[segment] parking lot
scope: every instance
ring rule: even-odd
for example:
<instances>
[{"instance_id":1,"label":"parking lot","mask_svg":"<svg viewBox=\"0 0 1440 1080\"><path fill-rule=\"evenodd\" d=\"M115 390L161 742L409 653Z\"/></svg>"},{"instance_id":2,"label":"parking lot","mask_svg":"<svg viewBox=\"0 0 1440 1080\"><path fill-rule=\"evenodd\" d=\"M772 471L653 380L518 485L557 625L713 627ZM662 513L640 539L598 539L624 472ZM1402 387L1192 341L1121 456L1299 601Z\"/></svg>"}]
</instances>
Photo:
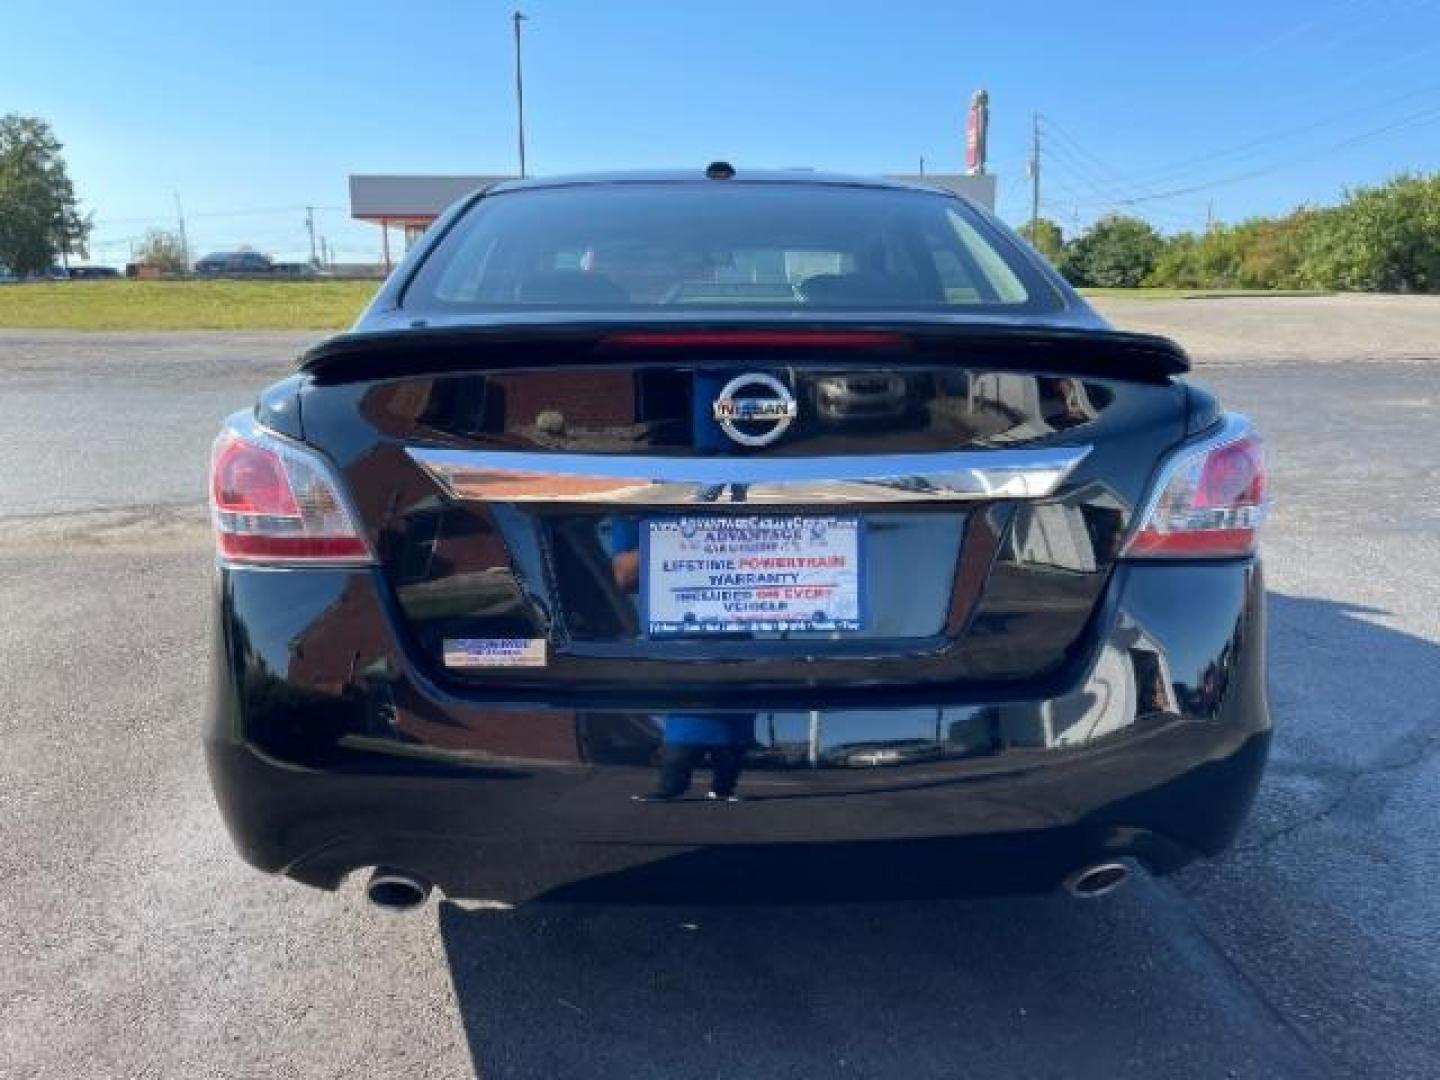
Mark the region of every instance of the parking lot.
<instances>
[{"instance_id":1,"label":"parking lot","mask_svg":"<svg viewBox=\"0 0 1440 1080\"><path fill-rule=\"evenodd\" d=\"M331 897L249 871L233 853L211 802L198 741L207 659L211 555L202 497L208 443L221 417L287 368L308 334L108 335L0 330L0 849L0 1077L90 1076L737 1077L1425 1077L1440 1074L1440 840L1440 298L1299 298L1106 302L1116 323L1176 334L1200 359L1196 377L1257 421L1270 442L1276 506L1267 537L1274 755L1255 813L1229 856L1085 905L1060 896L795 907L594 908L544 904L506 913L442 904L401 920L368 909L355 882Z\"/></svg>"}]
</instances>

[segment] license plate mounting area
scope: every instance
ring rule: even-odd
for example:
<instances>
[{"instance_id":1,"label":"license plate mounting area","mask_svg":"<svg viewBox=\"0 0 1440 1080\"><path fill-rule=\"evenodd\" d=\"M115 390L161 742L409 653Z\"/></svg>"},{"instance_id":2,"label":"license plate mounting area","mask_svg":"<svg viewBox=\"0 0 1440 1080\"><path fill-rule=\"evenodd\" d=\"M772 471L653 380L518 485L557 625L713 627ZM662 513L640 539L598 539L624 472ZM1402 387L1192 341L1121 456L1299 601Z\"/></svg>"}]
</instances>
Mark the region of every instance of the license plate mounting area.
<instances>
[{"instance_id":1,"label":"license plate mounting area","mask_svg":"<svg viewBox=\"0 0 1440 1080\"><path fill-rule=\"evenodd\" d=\"M699 515L646 518L641 533L641 617L649 637L802 631L840 633L860 631L865 625L863 520L855 515Z\"/></svg>"}]
</instances>

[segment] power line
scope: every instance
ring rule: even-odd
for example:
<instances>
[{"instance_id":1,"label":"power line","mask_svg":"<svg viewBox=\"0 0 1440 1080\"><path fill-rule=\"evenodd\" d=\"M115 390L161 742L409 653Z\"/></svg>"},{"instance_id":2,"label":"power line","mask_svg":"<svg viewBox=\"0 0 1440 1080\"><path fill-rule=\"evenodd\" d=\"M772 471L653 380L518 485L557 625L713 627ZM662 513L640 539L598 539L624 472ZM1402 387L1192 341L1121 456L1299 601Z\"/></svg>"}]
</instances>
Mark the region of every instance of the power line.
<instances>
[{"instance_id":1,"label":"power line","mask_svg":"<svg viewBox=\"0 0 1440 1080\"><path fill-rule=\"evenodd\" d=\"M1278 34L1261 42L1249 49L1228 55L1225 66L1245 66L1258 57L1274 50L1277 46L1303 37L1330 21L1334 14L1343 15L1344 24L1337 28L1339 34L1326 35L1330 40L1352 37L1357 14L1367 8L1374 7L1379 0L1360 0L1359 4L1345 4L1314 19L1297 24L1291 23Z\"/></svg>"},{"instance_id":2,"label":"power line","mask_svg":"<svg viewBox=\"0 0 1440 1080\"><path fill-rule=\"evenodd\" d=\"M1142 186L1133 179L1126 181L1120 172L1081 145L1077 139L1047 117L1045 121L1047 131L1060 139L1049 144L1052 155L1059 153L1084 183L1096 191L1108 205L1116 207L1133 207L1143 203L1170 200L1263 176L1369 140L1407 126L1425 122L1440 114L1440 106L1428 106L1402 118L1329 144L1253 169L1169 190L1158 191ZM1369 114L1389 105L1440 90L1440 86L1432 86L1409 92L1343 115ZM1291 135L1334 123L1332 118L1292 128ZM1097 168L1116 177L1116 181L1100 178ZM1253 142L1274 145L1273 137ZM1210 158L1225 157L1226 151L1216 151Z\"/></svg>"},{"instance_id":3,"label":"power line","mask_svg":"<svg viewBox=\"0 0 1440 1080\"><path fill-rule=\"evenodd\" d=\"M1056 189L1069 197L1070 203L1078 212L1081 207L1090 210L1096 216L1125 209L1112 199L1098 197L1081 192L1057 179L1052 158L1051 165L1047 172L1047 189ZM1177 210L1150 206L1141 211L1141 216L1170 228L1181 229L1193 227L1200 214L1188 214ZM1042 197L1042 207L1049 201Z\"/></svg>"},{"instance_id":4,"label":"power line","mask_svg":"<svg viewBox=\"0 0 1440 1080\"><path fill-rule=\"evenodd\" d=\"M349 207L334 205L314 205L296 204L286 206L217 210L192 212L186 216L191 219L203 218L204 219L275 215L291 215L308 209L324 213L348 213ZM92 224L100 226L131 224L146 224L170 220L165 214L97 219Z\"/></svg>"},{"instance_id":5,"label":"power line","mask_svg":"<svg viewBox=\"0 0 1440 1080\"><path fill-rule=\"evenodd\" d=\"M1286 169L1335 151L1348 148L1400 129L1440 118L1440 104L1425 109L1393 122L1263 167L1236 174L1209 182L1157 193L1121 200L1119 204L1129 206L1144 202L1174 198L1240 182Z\"/></svg>"},{"instance_id":6,"label":"power line","mask_svg":"<svg viewBox=\"0 0 1440 1080\"><path fill-rule=\"evenodd\" d=\"M1106 201L1112 201L1115 195L1113 182L1101 176L1066 149L1063 144L1052 140L1047 146L1053 163L1058 163L1069 169L1078 180L1094 191Z\"/></svg>"},{"instance_id":7,"label":"power line","mask_svg":"<svg viewBox=\"0 0 1440 1080\"><path fill-rule=\"evenodd\" d=\"M1103 210L1116 208L1117 201L1112 193L1106 189L1105 182L1096 179L1096 174L1057 143L1044 143L1045 156L1044 169L1047 186L1057 188L1071 196L1071 207L1060 206L1062 210L1071 211L1067 215L1078 225L1080 206L1097 206ZM1037 150L1033 143L1025 173L1031 178L1031 223L1032 234L1038 227L1034 169ZM1074 179L1089 188L1094 194L1084 194L1057 177L1055 170L1056 166L1070 171ZM1190 220L1169 213L1152 211L1150 215L1189 225ZM1041 193L1037 205L1053 207L1058 205ZM1048 129L1048 119L1040 117L1042 132Z\"/></svg>"},{"instance_id":8,"label":"power line","mask_svg":"<svg viewBox=\"0 0 1440 1080\"><path fill-rule=\"evenodd\" d=\"M1306 35L1328 22L1336 15L1344 16L1344 24L1321 38L1321 45L1312 46L1312 53L1339 40L1348 42L1354 39L1358 13L1369 7L1373 7L1379 0L1362 0L1357 4L1344 4L1324 13L1317 18L1297 24L1289 23L1278 33L1257 43L1247 50L1236 52L1219 47L1211 52L1217 59L1187 69L1186 76L1193 79L1197 74L1210 74L1245 66L1253 69L1255 60L1280 45ZM1173 113L1168 110L1157 110L1126 118L1126 125L1132 129L1147 127L1157 120L1173 121ZM1331 86L1352 81L1343 74L1326 82ZM1311 97L1314 93L1307 89L1284 97ZM1353 62L1345 70L1353 71ZM1379 19L1369 25L1378 25Z\"/></svg>"},{"instance_id":9,"label":"power line","mask_svg":"<svg viewBox=\"0 0 1440 1080\"><path fill-rule=\"evenodd\" d=\"M1048 133L1057 136L1078 155L1094 165L1101 172L1108 173L1119 178L1121 175L1117 169L1101 159L1087 149L1071 136L1058 124L1051 118L1047 116L1045 122Z\"/></svg>"},{"instance_id":10,"label":"power line","mask_svg":"<svg viewBox=\"0 0 1440 1080\"><path fill-rule=\"evenodd\" d=\"M1067 152L1061 151L1062 162L1067 160L1076 177L1096 192L1099 199L1090 199L1064 183L1054 179L1049 166L1055 162L1053 155L1058 148L1054 143L1044 143L1045 150L1052 156L1045 169L1047 181L1070 193L1074 198L1072 219L1078 227L1080 205L1097 203L1104 208L1112 208L1119 204L1102 185L1094 180L1088 167L1080 168L1077 159ZM1030 230L1032 242L1037 235L1040 207L1048 201L1041 196L1042 146L1042 117L1037 113L1032 116L1032 148L1028 172L1031 179L1031 199ZM1173 221L1180 220L1187 226L1190 221L1162 211L1158 216Z\"/></svg>"},{"instance_id":11,"label":"power line","mask_svg":"<svg viewBox=\"0 0 1440 1080\"><path fill-rule=\"evenodd\" d=\"M1119 179L1125 188L1136 194L1144 194L1147 187L1188 171L1195 164L1213 165L1223 159L1252 157L1304 133L1325 128L1346 119L1378 113L1399 104L1440 91L1440 84L1433 84L1386 98L1358 108L1347 109L1301 125L1275 130L1233 146L1179 159L1169 164L1131 172L1126 176L1085 148L1073 134L1047 116L1046 121L1047 130L1079 153Z\"/></svg>"},{"instance_id":12,"label":"power line","mask_svg":"<svg viewBox=\"0 0 1440 1080\"><path fill-rule=\"evenodd\" d=\"M1051 141L1047 146L1050 161L1049 182L1069 192L1078 204L1097 206L1105 210L1119 209L1123 205L1113 190L1113 185L1064 148L1062 144ZM1073 178L1091 191L1094 195L1084 195L1055 178L1054 171L1057 166L1069 170ZM1191 224L1187 216L1152 209L1150 215L1173 223Z\"/></svg>"}]
</instances>

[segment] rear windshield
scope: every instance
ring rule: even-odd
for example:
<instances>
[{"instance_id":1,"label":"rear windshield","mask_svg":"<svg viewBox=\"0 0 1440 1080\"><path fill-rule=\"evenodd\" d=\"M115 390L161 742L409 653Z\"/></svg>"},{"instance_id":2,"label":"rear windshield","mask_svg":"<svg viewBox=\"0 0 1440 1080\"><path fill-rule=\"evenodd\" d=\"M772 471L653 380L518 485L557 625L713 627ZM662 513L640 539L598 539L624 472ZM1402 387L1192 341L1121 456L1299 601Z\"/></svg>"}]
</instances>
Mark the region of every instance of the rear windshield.
<instances>
[{"instance_id":1,"label":"rear windshield","mask_svg":"<svg viewBox=\"0 0 1440 1080\"><path fill-rule=\"evenodd\" d=\"M672 308L875 309L928 310L974 307L1053 311L1060 301L1042 277L997 230L959 200L928 192L811 184L596 184L522 190L485 197L463 216L425 261L405 293L405 308L436 311L501 310L544 308L619 310Z\"/></svg>"}]
</instances>

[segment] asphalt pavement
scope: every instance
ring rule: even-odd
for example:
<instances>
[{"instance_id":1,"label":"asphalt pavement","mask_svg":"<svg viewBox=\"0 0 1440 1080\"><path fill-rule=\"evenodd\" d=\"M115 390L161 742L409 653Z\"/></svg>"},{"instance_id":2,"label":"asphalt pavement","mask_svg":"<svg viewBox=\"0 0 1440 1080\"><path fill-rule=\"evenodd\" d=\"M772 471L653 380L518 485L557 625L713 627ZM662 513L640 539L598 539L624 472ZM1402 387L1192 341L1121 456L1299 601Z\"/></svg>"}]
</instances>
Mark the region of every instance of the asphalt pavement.
<instances>
[{"instance_id":1,"label":"asphalt pavement","mask_svg":"<svg viewBox=\"0 0 1440 1080\"><path fill-rule=\"evenodd\" d=\"M730 1078L891 1077L1431 1077L1440 1074L1440 762L1440 435L1440 363L1377 338L1350 358L1225 330L1226 304L1179 312L1213 336L1197 377L1258 421L1270 441L1277 504L1267 537L1276 746L1259 803L1236 848L1225 857L1084 905L1060 896L745 908L534 906L504 913L440 904L401 919L366 908L353 881L334 897L252 872L234 856L210 800L198 739L206 667L210 558L202 501L207 446L222 416L287 367L304 335L0 333L0 900L0 1076L29 1078L318 1076ZM1420 342L1430 317L1440 355L1440 306L1411 327Z\"/></svg>"}]
</instances>

